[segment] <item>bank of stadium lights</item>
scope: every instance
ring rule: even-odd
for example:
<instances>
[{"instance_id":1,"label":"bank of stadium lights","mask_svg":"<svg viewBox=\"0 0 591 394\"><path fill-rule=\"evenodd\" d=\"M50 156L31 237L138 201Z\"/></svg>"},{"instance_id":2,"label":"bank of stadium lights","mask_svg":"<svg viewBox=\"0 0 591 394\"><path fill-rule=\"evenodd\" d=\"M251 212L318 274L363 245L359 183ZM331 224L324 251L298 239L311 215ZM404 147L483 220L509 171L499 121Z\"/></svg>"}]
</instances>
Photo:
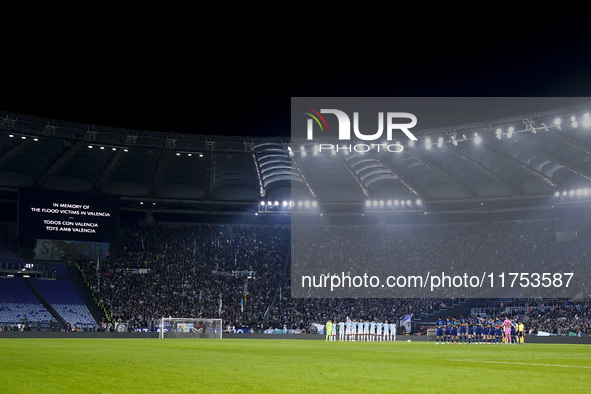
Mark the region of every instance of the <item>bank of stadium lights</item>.
<instances>
[{"instance_id":1,"label":"bank of stadium lights","mask_svg":"<svg viewBox=\"0 0 591 394\"><path fill-rule=\"evenodd\" d=\"M39 140L39 138L35 136L24 135L24 134L11 133L7 135L10 138L19 138L22 140L26 140L30 137L33 141L38 142Z\"/></svg>"},{"instance_id":2,"label":"bank of stadium lights","mask_svg":"<svg viewBox=\"0 0 591 394\"><path fill-rule=\"evenodd\" d=\"M423 135L420 139L419 145L423 147L427 150L431 150L436 146L441 149L444 144L451 144L455 146L464 141L470 141L476 145L481 144L485 138L501 140L506 139L514 142L518 134L525 133L535 134L541 131L549 131L550 129L563 130L565 123L573 129L582 128L591 128L591 113L585 112L586 113L573 114L562 116L553 117L527 118L520 121L524 125L517 129L515 125L510 124L491 126L477 130L464 130L462 133L456 130L445 132L446 136L440 135L436 133ZM411 147L415 146L415 141L409 140L406 146Z\"/></svg>"},{"instance_id":3,"label":"bank of stadium lights","mask_svg":"<svg viewBox=\"0 0 591 394\"><path fill-rule=\"evenodd\" d=\"M451 133L450 136L450 140L453 145L456 146L458 145L457 136L457 134L455 133Z\"/></svg>"},{"instance_id":4,"label":"bank of stadium lights","mask_svg":"<svg viewBox=\"0 0 591 394\"><path fill-rule=\"evenodd\" d=\"M93 149L106 150L116 151L119 149L120 149L125 152L129 152L127 148L122 148L118 146L104 145L94 145L90 144L86 147L89 149Z\"/></svg>"},{"instance_id":5,"label":"bank of stadium lights","mask_svg":"<svg viewBox=\"0 0 591 394\"><path fill-rule=\"evenodd\" d=\"M202 158L204 157L204 154L201 152L186 152L178 151L177 153L176 151L176 156L183 156L192 157L194 156Z\"/></svg>"},{"instance_id":6,"label":"bank of stadium lights","mask_svg":"<svg viewBox=\"0 0 591 394\"><path fill-rule=\"evenodd\" d=\"M89 150L90 149L109 150L115 151L120 149L125 152L127 152L130 150L128 148L124 147L108 145L96 145L90 144L87 146ZM176 152L176 156L183 156L194 157L192 156L203 158L204 154L200 152ZM37 141L37 139L34 140Z\"/></svg>"},{"instance_id":7,"label":"bank of stadium lights","mask_svg":"<svg viewBox=\"0 0 591 394\"><path fill-rule=\"evenodd\" d=\"M482 140L482 139L476 131L474 134L474 139L473 137L474 142L476 145L480 145L480 144Z\"/></svg>"},{"instance_id":8,"label":"bank of stadium lights","mask_svg":"<svg viewBox=\"0 0 591 394\"><path fill-rule=\"evenodd\" d=\"M582 203L586 203L591 202L591 188L586 187L584 188L572 189L559 191L555 191L553 197L553 205L569 204Z\"/></svg>"},{"instance_id":9,"label":"bank of stadium lights","mask_svg":"<svg viewBox=\"0 0 591 394\"><path fill-rule=\"evenodd\" d=\"M423 205L422 200L418 199L414 200L408 199L376 199L372 200L366 200L364 213L407 212L419 212L423 211Z\"/></svg>"},{"instance_id":10,"label":"bank of stadium lights","mask_svg":"<svg viewBox=\"0 0 591 394\"><path fill-rule=\"evenodd\" d=\"M510 126L507 131L507 134L506 135L508 139L511 139L513 135L514 131L514 127L512 126ZM502 136L502 133L501 134Z\"/></svg>"},{"instance_id":11,"label":"bank of stadium lights","mask_svg":"<svg viewBox=\"0 0 591 394\"><path fill-rule=\"evenodd\" d=\"M571 126L572 128L576 128L578 127L578 123L577 119L575 115L572 115L570 118L571 122Z\"/></svg>"},{"instance_id":12,"label":"bank of stadium lights","mask_svg":"<svg viewBox=\"0 0 591 394\"><path fill-rule=\"evenodd\" d=\"M591 128L591 114L587 112L565 114L561 116L544 116L536 118L525 118L512 124L508 123L492 125L475 129L456 130L439 133L424 134L416 141L408 139L404 147L412 148L416 146L422 147L427 150L431 150L435 147L443 149L445 144L451 144L457 147L460 143L471 142L478 146L486 139L508 140L516 143L519 134L524 133L534 134L552 129L559 131L568 126L573 129L582 128ZM387 141L380 143L371 143L363 141L357 145L346 143L340 141L331 143L334 147L329 151L332 155L353 153L362 154L369 151L386 151L378 148L380 146L387 146L395 142ZM303 144L300 148L302 158L309 154L315 156L325 151L320 151L318 144L307 150ZM396 141L394 145L401 145L401 141ZM290 155L295 153L289 149ZM354 145L359 148L353 149Z\"/></svg>"},{"instance_id":13,"label":"bank of stadium lights","mask_svg":"<svg viewBox=\"0 0 591 394\"><path fill-rule=\"evenodd\" d=\"M260 200L258 207L258 213L287 213L294 212L311 213L315 213L319 212L319 206L316 200L268 200Z\"/></svg>"}]
</instances>

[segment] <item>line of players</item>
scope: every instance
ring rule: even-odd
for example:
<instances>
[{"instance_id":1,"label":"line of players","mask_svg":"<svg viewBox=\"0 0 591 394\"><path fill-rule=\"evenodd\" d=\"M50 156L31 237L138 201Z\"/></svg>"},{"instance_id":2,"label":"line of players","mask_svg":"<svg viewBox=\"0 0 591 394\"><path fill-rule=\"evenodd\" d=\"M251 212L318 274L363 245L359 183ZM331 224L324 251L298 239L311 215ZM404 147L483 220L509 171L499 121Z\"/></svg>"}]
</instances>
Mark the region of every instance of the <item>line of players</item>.
<instances>
[{"instance_id":1,"label":"line of players","mask_svg":"<svg viewBox=\"0 0 591 394\"><path fill-rule=\"evenodd\" d=\"M524 324L520 321L515 321L506 317L504 320L498 317L482 317L478 314L475 318L461 316L458 320L454 315L450 320L449 315L444 321L440 315L435 324L436 325L437 345L441 341L442 344L512 344L524 344Z\"/></svg>"},{"instance_id":2,"label":"line of players","mask_svg":"<svg viewBox=\"0 0 591 394\"><path fill-rule=\"evenodd\" d=\"M337 322L332 320L328 321L325 326L326 336L326 341L373 341L396 342L396 324L385 320L384 322L359 319L360 320L347 318L346 321L341 321Z\"/></svg>"}]
</instances>

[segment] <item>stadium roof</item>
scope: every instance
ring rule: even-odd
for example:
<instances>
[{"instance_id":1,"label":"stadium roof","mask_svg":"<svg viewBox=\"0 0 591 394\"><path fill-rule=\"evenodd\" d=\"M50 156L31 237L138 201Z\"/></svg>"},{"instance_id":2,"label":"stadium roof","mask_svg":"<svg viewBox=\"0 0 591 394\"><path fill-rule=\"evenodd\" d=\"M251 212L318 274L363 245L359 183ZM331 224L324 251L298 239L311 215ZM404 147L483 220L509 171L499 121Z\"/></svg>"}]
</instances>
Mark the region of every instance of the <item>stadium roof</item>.
<instances>
[{"instance_id":1,"label":"stadium roof","mask_svg":"<svg viewBox=\"0 0 591 394\"><path fill-rule=\"evenodd\" d=\"M108 128L0 111L0 185L5 191L25 188L108 194L122 196L122 208L173 212L196 211L223 212L255 212L263 204L313 202L324 212L362 212L367 208L389 210L400 203L421 204L420 210L441 211L470 211L524 208L539 203L551 205L556 195L586 195L591 187L591 105L580 98L580 104L516 116L466 124L444 125L420 131L420 138L413 147L405 140L403 152L392 154L372 148L367 152L342 150L318 153L311 142L294 140L289 136L267 137L215 136ZM338 143L327 138L324 143Z\"/></svg>"}]
</instances>

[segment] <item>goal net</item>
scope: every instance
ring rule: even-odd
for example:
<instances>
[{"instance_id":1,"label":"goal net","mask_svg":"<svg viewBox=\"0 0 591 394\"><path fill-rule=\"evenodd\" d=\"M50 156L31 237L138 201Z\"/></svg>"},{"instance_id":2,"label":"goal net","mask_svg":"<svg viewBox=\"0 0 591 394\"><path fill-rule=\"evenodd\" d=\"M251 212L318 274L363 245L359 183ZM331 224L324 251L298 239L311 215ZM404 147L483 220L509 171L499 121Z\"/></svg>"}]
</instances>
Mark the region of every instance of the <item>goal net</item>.
<instances>
[{"instance_id":1,"label":"goal net","mask_svg":"<svg viewBox=\"0 0 591 394\"><path fill-rule=\"evenodd\" d=\"M159 338L222 338L222 319L187 318L169 318L161 318L158 329L159 333Z\"/></svg>"}]
</instances>

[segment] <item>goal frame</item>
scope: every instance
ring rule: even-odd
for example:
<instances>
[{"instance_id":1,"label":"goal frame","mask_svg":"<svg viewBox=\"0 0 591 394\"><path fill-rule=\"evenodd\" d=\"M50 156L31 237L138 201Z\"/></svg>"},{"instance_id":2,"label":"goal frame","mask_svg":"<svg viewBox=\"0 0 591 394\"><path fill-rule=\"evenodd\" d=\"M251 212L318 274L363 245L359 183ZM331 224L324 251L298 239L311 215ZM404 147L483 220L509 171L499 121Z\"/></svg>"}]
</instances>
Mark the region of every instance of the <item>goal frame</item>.
<instances>
[{"instance_id":1,"label":"goal frame","mask_svg":"<svg viewBox=\"0 0 591 394\"><path fill-rule=\"evenodd\" d=\"M159 319L160 325L158 331L160 339L169 338L216 338L221 339L223 330L222 325L222 319L218 318L181 318L163 317ZM167 326L165 322L169 322L169 328L175 328L174 330L166 331ZM182 326L182 331L178 331L182 324L187 326Z\"/></svg>"}]
</instances>

